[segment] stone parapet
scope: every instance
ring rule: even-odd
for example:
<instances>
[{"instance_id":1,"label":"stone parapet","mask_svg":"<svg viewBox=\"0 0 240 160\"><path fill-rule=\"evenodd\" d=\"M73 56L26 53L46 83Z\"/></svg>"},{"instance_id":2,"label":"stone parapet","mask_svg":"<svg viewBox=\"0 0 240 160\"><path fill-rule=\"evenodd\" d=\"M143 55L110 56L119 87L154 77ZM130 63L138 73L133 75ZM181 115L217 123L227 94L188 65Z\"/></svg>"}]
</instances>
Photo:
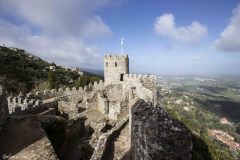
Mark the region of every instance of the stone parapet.
<instances>
[{"instance_id":1,"label":"stone parapet","mask_svg":"<svg viewBox=\"0 0 240 160\"><path fill-rule=\"evenodd\" d=\"M190 160L191 156L192 146L191 133L183 124L176 120L170 117L168 113L158 106L154 107L149 103L147 103L143 100L139 100L132 106L131 115L132 113L131 120L131 137L132 137L131 141L132 159L134 160L145 159L143 160L154 159L163 159L176 160L174 159L183 160Z\"/></svg>"}]
</instances>

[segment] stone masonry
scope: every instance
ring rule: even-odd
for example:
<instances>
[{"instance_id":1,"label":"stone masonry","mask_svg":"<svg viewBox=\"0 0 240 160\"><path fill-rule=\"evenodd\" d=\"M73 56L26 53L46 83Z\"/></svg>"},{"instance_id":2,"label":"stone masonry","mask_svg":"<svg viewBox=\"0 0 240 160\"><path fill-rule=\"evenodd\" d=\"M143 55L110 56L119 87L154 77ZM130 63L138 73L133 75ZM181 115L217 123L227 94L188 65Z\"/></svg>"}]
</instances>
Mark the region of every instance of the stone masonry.
<instances>
[{"instance_id":1,"label":"stone masonry","mask_svg":"<svg viewBox=\"0 0 240 160\"><path fill-rule=\"evenodd\" d=\"M2 126L3 127L8 116L8 107L6 97L3 90L3 88L0 84L0 131L2 130Z\"/></svg>"},{"instance_id":2,"label":"stone masonry","mask_svg":"<svg viewBox=\"0 0 240 160\"><path fill-rule=\"evenodd\" d=\"M106 55L104 59L104 81L96 82L87 86L81 87L79 88L54 89L50 91L38 92L34 94L32 93L27 94L27 97L8 97L8 102L9 114L15 113L16 109L21 110L26 110L29 108L40 106L39 104L46 99L53 98L66 97L59 101L59 107L63 112L67 112L70 118L74 118L78 113L78 107L80 106L86 109L95 109L106 115L113 120L119 120L120 117L124 117L128 114L129 102L133 99L137 97L153 104L156 105L157 101L156 82L156 76L152 75L143 75L129 74L129 62L128 55Z\"/></svg>"},{"instance_id":3,"label":"stone masonry","mask_svg":"<svg viewBox=\"0 0 240 160\"><path fill-rule=\"evenodd\" d=\"M123 75L129 73L129 62L128 55L106 55L104 58L104 79L106 84L117 84L123 81Z\"/></svg>"},{"instance_id":4,"label":"stone masonry","mask_svg":"<svg viewBox=\"0 0 240 160\"><path fill-rule=\"evenodd\" d=\"M158 107L154 107L142 100L138 100L132 108L132 127L131 131L132 137L131 135L132 141L131 143L132 147L132 159L135 160L151 160L149 159L155 160L159 159L160 160L191 160L192 143L191 136L189 130L181 123L176 120L171 118L162 108Z\"/></svg>"},{"instance_id":5,"label":"stone masonry","mask_svg":"<svg viewBox=\"0 0 240 160\"><path fill-rule=\"evenodd\" d=\"M161 108L157 104L157 91L156 76L152 75L145 75L129 74L129 60L128 55L106 55L104 58L104 81L95 82L86 86L77 88L71 88L47 90L43 92L30 93L25 97L20 96L16 97L8 97L8 102L9 114L14 116L17 113L36 108L45 106L47 102L57 102L57 110L70 121L74 121L80 117L86 118L85 130L89 130L89 134L93 130L93 135L90 139L90 145L94 150L91 159L98 160L102 159L107 156L115 157L114 153L106 154L111 151L118 152L106 147L113 146L113 141L117 139L118 134L123 130L124 126L129 126L129 141L124 142L132 147L125 153L128 159L138 160L163 159L173 160L176 159L187 160L191 159L192 142L190 133L183 124L172 118ZM111 127L107 129L103 129L108 123ZM0 112L4 116L6 112ZM1 117L0 122L3 121ZM124 139L120 137L119 140Z\"/></svg>"}]
</instances>

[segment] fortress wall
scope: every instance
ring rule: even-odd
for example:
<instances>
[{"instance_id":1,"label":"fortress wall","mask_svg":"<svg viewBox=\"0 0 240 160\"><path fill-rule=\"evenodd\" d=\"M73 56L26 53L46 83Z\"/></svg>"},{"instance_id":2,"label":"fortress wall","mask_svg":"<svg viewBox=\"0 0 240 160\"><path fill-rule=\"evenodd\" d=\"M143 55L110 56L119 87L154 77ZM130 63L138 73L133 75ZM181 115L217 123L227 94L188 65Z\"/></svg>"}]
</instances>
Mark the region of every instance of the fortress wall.
<instances>
[{"instance_id":1,"label":"fortress wall","mask_svg":"<svg viewBox=\"0 0 240 160\"><path fill-rule=\"evenodd\" d=\"M105 87L105 85L103 81L101 79L98 83L96 80L93 84L93 90L103 90Z\"/></svg>"},{"instance_id":2,"label":"fortress wall","mask_svg":"<svg viewBox=\"0 0 240 160\"><path fill-rule=\"evenodd\" d=\"M12 155L9 159L10 160L15 160L19 159L24 160L37 160L41 159L48 160L57 160L58 158L51 143L43 129L41 124L39 121L39 117L41 117L41 115L37 115L39 116L26 117L25 116L24 121L15 122L21 126L25 126L19 130L23 130L19 132L17 130L15 136L25 137L23 138L11 138L6 140L11 142L6 144L10 144L14 145L18 144L18 148L20 149L17 153ZM16 147L12 146L13 150L11 152L11 148L7 153L14 153L16 149ZM18 133L24 133L24 135L17 135Z\"/></svg>"},{"instance_id":3,"label":"fortress wall","mask_svg":"<svg viewBox=\"0 0 240 160\"><path fill-rule=\"evenodd\" d=\"M191 134L189 130L180 122L170 117L169 114L160 107L154 107L149 103L147 103L143 100L138 100L131 108L131 121L130 119L131 125L131 140L132 158L133 160L146 159L171 159L190 160L191 158L192 145Z\"/></svg>"},{"instance_id":4,"label":"fortress wall","mask_svg":"<svg viewBox=\"0 0 240 160\"><path fill-rule=\"evenodd\" d=\"M98 94L98 108L99 106L98 110L104 114L108 114L109 112L109 100L108 102L107 97L106 99L100 91Z\"/></svg>"},{"instance_id":5,"label":"fortress wall","mask_svg":"<svg viewBox=\"0 0 240 160\"><path fill-rule=\"evenodd\" d=\"M87 85L83 87L80 87L77 89L73 87L72 89L68 88L66 88L62 95L65 97L64 100L60 100L58 103L59 109L68 114L70 118L71 118L77 115L78 113L78 107L87 108L97 107L98 105L98 101L97 92L103 89L104 88L104 84L103 81L98 81L100 82L95 82L92 84Z\"/></svg>"},{"instance_id":6,"label":"fortress wall","mask_svg":"<svg viewBox=\"0 0 240 160\"><path fill-rule=\"evenodd\" d=\"M98 109L99 105L98 107L98 94L97 93L93 93L93 95L89 98L87 99L87 103L86 108L88 109L92 109L95 108L93 109Z\"/></svg>"},{"instance_id":7,"label":"fortress wall","mask_svg":"<svg viewBox=\"0 0 240 160\"><path fill-rule=\"evenodd\" d=\"M132 83L140 83L146 88L150 90L154 90L156 87L156 76L154 75L144 75L138 74L140 75L136 74L124 74L123 79L124 82L129 83L129 82Z\"/></svg>"},{"instance_id":8,"label":"fortress wall","mask_svg":"<svg viewBox=\"0 0 240 160\"><path fill-rule=\"evenodd\" d=\"M49 160L58 160L58 158L51 143L47 137L46 136L41 139L28 146L16 154L9 158L9 160L17 160L15 159L27 160L31 159L32 160L44 159ZM17 157L21 157L22 158L19 158Z\"/></svg>"},{"instance_id":9,"label":"fortress wall","mask_svg":"<svg viewBox=\"0 0 240 160\"><path fill-rule=\"evenodd\" d=\"M7 102L8 100L8 110L10 115L13 114L24 114L33 112L37 112L41 110L44 110L45 108L49 108L57 106L56 105L56 101L50 102L43 104L41 100L31 99L30 100L25 98L26 99L15 97L8 97Z\"/></svg>"},{"instance_id":10,"label":"fortress wall","mask_svg":"<svg viewBox=\"0 0 240 160\"><path fill-rule=\"evenodd\" d=\"M108 150L110 147L112 141L116 138L118 133L123 129L126 124L127 126L128 120L128 116L124 118L120 121L120 122L116 124L116 126L110 130L106 133L105 133L100 136L96 146L93 154L90 160L100 160L109 158L108 155Z\"/></svg>"},{"instance_id":11,"label":"fortress wall","mask_svg":"<svg viewBox=\"0 0 240 160\"><path fill-rule=\"evenodd\" d=\"M134 95L141 99L143 99L149 102L151 102L155 104L157 103L156 96L157 98L156 81L156 76L150 75L145 75L129 74L125 74L123 78L124 83L123 84L124 92L130 92L131 95ZM135 98L137 97L133 97L131 98Z\"/></svg>"},{"instance_id":12,"label":"fortress wall","mask_svg":"<svg viewBox=\"0 0 240 160\"><path fill-rule=\"evenodd\" d=\"M3 92L2 86L0 86L0 131L2 130L2 126L3 127L8 116L8 110L7 101L6 97Z\"/></svg>"},{"instance_id":13,"label":"fortress wall","mask_svg":"<svg viewBox=\"0 0 240 160\"><path fill-rule=\"evenodd\" d=\"M7 102L8 100L8 106L9 114L15 113L17 111L15 110L23 111L30 108L38 107L42 102L40 100L32 99L23 98L15 97L8 97Z\"/></svg>"},{"instance_id":14,"label":"fortress wall","mask_svg":"<svg viewBox=\"0 0 240 160\"><path fill-rule=\"evenodd\" d=\"M109 101L122 101L123 85L121 84L116 84L112 85L114 84L109 84L109 85L105 87L104 91L104 95L106 96Z\"/></svg>"},{"instance_id":15,"label":"fortress wall","mask_svg":"<svg viewBox=\"0 0 240 160\"><path fill-rule=\"evenodd\" d=\"M44 92L28 93L27 96L29 98L39 99L43 100L56 97L65 95L67 96L75 94L83 94L83 93L95 90L99 90L104 89L104 83L101 79L99 82L95 81L92 85L90 82L90 84L83 87L75 88L77 87L70 88L68 87L63 89L63 88L48 90L42 91Z\"/></svg>"},{"instance_id":16,"label":"fortress wall","mask_svg":"<svg viewBox=\"0 0 240 160\"><path fill-rule=\"evenodd\" d=\"M114 120L118 120L118 115L121 114L121 102L119 101L112 101L114 102L110 102L109 105L109 114L108 114L110 119Z\"/></svg>"},{"instance_id":17,"label":"fortress wall","mask_svg":"<svg viewBox=\"0 0 240 160\"><path fill-rule=\"evenodd\" d=\"M8 97L7 100L8 105L9 113L10 114L14 113L16 109L23 111L29 108L36 107L38 107L42 102L42 100L44 100L52 98L62 97L67 96L73 103L77 103L79 100L83 99L84 96L88 96L93 93L93 91L101 90L104 89L104 83L102 80L98 82L94 82L94 84L90 84L86 86L77 88L73 87L74 88L68 88L68 87L64 89L63 88L48 90L43 91L45 92L28 93L26 97Z\"/></svg>"}]
</instances>

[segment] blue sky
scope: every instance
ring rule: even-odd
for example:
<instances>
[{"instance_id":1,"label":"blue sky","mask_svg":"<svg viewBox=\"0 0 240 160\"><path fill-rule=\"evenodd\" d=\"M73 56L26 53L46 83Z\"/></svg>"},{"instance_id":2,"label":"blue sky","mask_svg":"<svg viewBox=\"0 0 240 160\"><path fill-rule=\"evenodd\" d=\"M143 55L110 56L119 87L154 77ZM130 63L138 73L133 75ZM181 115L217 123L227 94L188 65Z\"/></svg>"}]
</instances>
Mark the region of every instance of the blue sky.
<instances>
[{"instance_id":1,"label":"blue sky","mask_svg":"<svg viewBox=\"0 0 240 160\"><path fill-rule=\"evenodd\" d=\"M107 53L120 53L120 39L124 36L124 52L129 54L130 60L130 72L141 73L168 74L240 74L240 0L234 0L148 0L95 0L91 1L85 0L64 0L60 2L56 0L49 1L45 0L40 1L36 0L0 0L0 44L4 44L23 48L49 61L54 61L59 64L64 65L99 69L103 69L103 55Z\"/></svg>"}]
</instances>

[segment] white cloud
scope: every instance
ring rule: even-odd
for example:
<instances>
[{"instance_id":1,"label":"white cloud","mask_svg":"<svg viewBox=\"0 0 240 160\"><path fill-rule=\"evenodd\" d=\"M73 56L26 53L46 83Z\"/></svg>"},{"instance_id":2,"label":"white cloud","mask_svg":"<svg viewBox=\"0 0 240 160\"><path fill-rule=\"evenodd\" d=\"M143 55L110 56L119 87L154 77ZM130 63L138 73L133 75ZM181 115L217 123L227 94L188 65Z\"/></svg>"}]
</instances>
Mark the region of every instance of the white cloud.
<instances>
[{"instance_id":1,"label":"white cloud","mask_svg":"<svg viewBox=\"0 0 240 160\"><path fill-rule=\"evenodd\" d=\"M19 1L11 0L1 0L0 7L0 44L5 44L8 46L14 46L25 49L45 59L66 65L71 65L87 67L100 67L102 59L98 53L97 47L86 42L89 38L103 37L111 34L110 28L105 24L103 19L97 14L98 10L105 8L112 5L113 0L96 0L92 1L86 0L50 0L17 0ZM13 18L10 19L3 19L2 15L6 15Z\"/></svg>"},{"instance_id":2,"label":"white cloud","mask_svg":"<svg viewBox=\"0 0 240 160\"><path fill-rule=\"evenodd\" d=\"M195 56L191 59L194 61L200 61L204 58L203 57L199 56Z\"/></svg>"},{"instance_id":3,"label":"white cloud","mask_svg":"<svg viewBox=\"0 0 240 160\"><path fill-rule=\"evenodd\" d=\"M163 14L163 15L156 18L154 25L155 32L162 36L164 36L176 41L184 43L192 43L197 41L204 37L207 33L207 27L203 25L196 21L192 22L190 25L186 26L177 27L175 22L175 18L173 14Z\"/></svg>"},{"instance_id":4,"label":"white cloud","mask_svg":"<svg viewBox=\"0 0 240 160\"><path fill-rule=\"evenodd\" d=\"M228 52L239 52L240 50L240 3L233 11L233 15L231 18L230 22L226 28L224 29L219 38L215 42L215 47L220 50Z\"/></svg>"}]
</instances>

